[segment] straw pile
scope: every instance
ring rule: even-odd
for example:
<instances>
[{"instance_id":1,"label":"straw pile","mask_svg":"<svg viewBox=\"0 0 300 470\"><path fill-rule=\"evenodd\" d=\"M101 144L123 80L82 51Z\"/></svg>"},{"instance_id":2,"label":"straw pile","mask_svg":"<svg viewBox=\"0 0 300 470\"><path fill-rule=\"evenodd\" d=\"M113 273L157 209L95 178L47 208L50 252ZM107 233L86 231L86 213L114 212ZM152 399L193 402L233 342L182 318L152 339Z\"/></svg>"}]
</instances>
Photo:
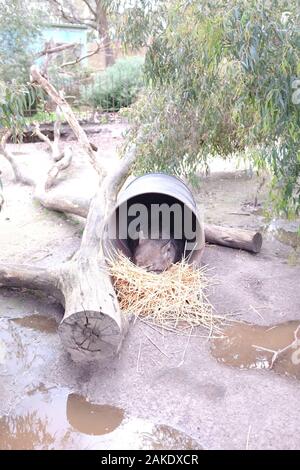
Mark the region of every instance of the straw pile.
<instances>
[{"instance_id":1,"label":"straw pile","mask_svg":"<svg viewBox=\"0 0 300 470\"><path fill-rule=\"evenodd\" d=\"M183 260L160 274L149 272L134 264L121 253L116 256L108 260L109 268L120 304L121 309L125 315L134 315L149 324L157 326L170 331L182 331L192 327L201 326L209 330L209 334L219 329L220 324L225 320L222 316L217 315L207 297L207 291L214 278L206 276L208 269L204 267L195 269Z\"/></svg>"}]
</instances>

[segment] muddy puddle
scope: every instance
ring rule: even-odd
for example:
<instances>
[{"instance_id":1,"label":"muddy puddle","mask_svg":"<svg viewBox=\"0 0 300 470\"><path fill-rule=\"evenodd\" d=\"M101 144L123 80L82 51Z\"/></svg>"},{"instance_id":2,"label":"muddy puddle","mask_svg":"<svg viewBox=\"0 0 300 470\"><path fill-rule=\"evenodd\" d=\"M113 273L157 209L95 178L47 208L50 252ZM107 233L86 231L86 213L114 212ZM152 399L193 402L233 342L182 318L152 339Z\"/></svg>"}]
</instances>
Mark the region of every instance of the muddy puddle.
<instances>
[{"instance_id":1,"label":"muddy puddle","mask_svg":"<svg viewBox=\"0 0 300 470\"><path fill-rule=\"evenodd\" d=\"M272 326L263 326L244 323L236 323L223 329L223 337L213 339L211 343L211 353L218 361L230 366L242 369L263 369L272 370L281 375L300 379L300 321L290 321Z\"/></svg>"},{"instance_id":2,"label":"muddy puddle","mask_svg":"<svg viewBox=\"0 0 300 470\"><path fill-rule=\"evenodd\" d=\"M198 442L186 434L165 424L156 425L147 420L125 417L124 409L108 404L97 404L76 393L69 393L67 389L47 388L44 384L40 384L25 397L15 408L11 414L0 417L0 450L7 450L62 449L182 449L203 449Z\"/></svg>"},{"instance_id":3,"label":"muddy puddle","mask_svg":"<svg viewBox=\"0 0 300 470\"><path fill-rule=\"evenodd\" d=\"M66 412L68 421L74 428L83 433L93 435L102 435L111 432L119 426L123 420L124 416L124 412L122 409L109 405L101 405L90 403L82 396L75 394L68 394Z\"/></svg>"},{"instance_id":4,"label":"muddy puddle","mask_svg":"<svg viewBox=\"0 0 300 470\"><path fill-rule=\"evenodd\" d=\"M37 314L33 314L24 317L11 319L13 322L22 327L27 328L41 332L48 333L52 334L57 333L58 328L58 324L54 317L47 317L43 315Z\"/></svg>"},{"instance_id":5,"label":"muddy puddle","mask_svg":"<svg viewBox=\"0 0 300 470\"><path fill-rule=\"evenodd\" d=\"M81 396L70 392L64 389L47 389L42 385L39 389L45 392L31 393L17 405L12 414L0 417L0 449L39 449L70 448L83 448L89 444L88 435L99 436L112 432L122 423L124 416L124 410L111 405L91 403Z\"/></svg>"}]
</instances>

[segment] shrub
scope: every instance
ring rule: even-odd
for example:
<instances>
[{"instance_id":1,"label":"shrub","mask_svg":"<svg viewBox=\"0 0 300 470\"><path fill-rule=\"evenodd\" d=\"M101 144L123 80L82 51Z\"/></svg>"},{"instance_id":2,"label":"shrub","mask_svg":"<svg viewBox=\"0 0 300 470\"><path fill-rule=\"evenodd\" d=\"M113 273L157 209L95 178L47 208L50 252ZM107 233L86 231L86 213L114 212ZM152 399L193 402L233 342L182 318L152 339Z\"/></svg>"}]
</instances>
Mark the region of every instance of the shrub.
<instances>
[{"instance_id":1,"label":"shrub","mask_svg":"<svg viewBox=\"0 0 300 470\"><path fill-rule=\"evenodd\" d=\"M137 56L124 58L117 60L115 64L109 67L104 71L97 74L93 84L88 87L86 92L83 92L82 97L87 103L95 108L100 108L106 111L116 111L123 107L130 106L135 100L143 85L143 68L144 58Z\"/></svg>"}]
</instances>

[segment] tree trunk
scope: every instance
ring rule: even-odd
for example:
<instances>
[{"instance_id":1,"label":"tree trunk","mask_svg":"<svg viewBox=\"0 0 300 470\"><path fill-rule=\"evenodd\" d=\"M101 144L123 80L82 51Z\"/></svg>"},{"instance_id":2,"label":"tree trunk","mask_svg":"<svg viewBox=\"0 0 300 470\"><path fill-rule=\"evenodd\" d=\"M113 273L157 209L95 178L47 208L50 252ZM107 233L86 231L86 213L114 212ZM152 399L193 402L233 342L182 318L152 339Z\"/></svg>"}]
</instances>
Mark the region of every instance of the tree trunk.
<instances>
[{"instance_id":1,"label":"tree trunk","mask_svg":"<svg viewBox=\"0 0 300 470\"><path fill-rule=\"evenodd\" d=\"M108 23L107 14L105 10L101 4L101 2L98 3L97 9L98 31L99 38L102 40L104 50L105 58L105 66L107 67L113 65L115 61L113 50L111 43L109 32L109 27Z\"/></svg>"}]
</instances>

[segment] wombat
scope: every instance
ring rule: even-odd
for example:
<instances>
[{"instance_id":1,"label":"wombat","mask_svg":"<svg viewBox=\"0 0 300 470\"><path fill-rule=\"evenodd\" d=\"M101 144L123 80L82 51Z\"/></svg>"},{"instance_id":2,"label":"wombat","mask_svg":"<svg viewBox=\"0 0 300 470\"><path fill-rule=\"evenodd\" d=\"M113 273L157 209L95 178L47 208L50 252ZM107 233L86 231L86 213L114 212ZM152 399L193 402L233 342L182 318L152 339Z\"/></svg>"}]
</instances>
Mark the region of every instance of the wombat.
<instances>
[{"instance_id":1,"label":"wombat","mask_svg":"<svg viewBox=\"0 0 300 470\"><path fill-rule=\"evenodd\" d=\"M159 273L168 269L172 264L177 262L181 258L183 249L183 244L181 240L167 239L150 239L144 238L142 234L140 234L138 245L135 247L133 255L133 260L136 265L144 268L148 271Z\"/></svg>"}]
</instances>

